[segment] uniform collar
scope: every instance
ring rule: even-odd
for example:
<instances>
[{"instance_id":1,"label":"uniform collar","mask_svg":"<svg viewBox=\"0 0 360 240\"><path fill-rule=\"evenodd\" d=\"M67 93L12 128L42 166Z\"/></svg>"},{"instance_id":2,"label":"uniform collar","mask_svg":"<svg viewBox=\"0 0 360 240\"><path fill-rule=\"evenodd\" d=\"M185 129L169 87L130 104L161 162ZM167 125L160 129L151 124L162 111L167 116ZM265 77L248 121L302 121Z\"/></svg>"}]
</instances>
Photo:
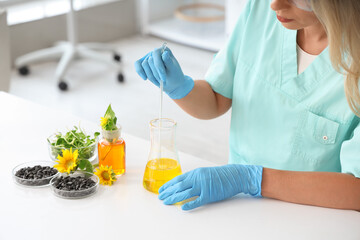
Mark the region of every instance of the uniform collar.
<instances>
[{"instance_id":1,"label":"uniform collar","mask_svg":"<svg viewBox=\"0 0 360 240\"><path fill-rule=\"evenodd\" d=\"M332 67L329 55L328 47L321 52L314 60L305 70L305 71L298 75L297 70L297 62L296 41L297 31L283 28L283 44L281 60L281 76L280 85L281 89L299 101L301 101L310 91L316 87L321 80L325 78L328 74L333 73L334 69Z\"/></svg>"}]
</instances>

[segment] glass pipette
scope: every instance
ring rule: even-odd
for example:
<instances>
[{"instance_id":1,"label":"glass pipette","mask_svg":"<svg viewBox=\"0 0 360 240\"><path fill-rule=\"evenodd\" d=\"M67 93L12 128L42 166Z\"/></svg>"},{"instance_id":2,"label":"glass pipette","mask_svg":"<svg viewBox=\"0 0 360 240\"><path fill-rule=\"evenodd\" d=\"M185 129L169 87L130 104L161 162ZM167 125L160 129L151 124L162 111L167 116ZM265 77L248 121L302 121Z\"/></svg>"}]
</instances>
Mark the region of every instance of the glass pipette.
<instances>
[{"instance_id":1,"label":"glass pipette","mask_svg":"<svg viewBox=\"0 0 360 240\"><path fill-rule=\"evenodd\" d=\"M162 147L161 140L161 133L162 121L162 117L163 99L163 79L160 79L160 103L159 120L159 159L161 162L161 145ZM164 42L162 46L161 53L161 57L165 50L167 45L167 42Z\"/></svg>"},{"instance_id":2,"label":"glass pipette","mask_svg":"<svg viewBox=\"0 0 360 240\"><path fill-rule=\"evenodd\" d=\"M160 126L161 126L162 113L163 97L163 80L160 79L160 110L159 114ZM162 46L161 52L161 56L163 54L166 48L167 44L167 42L164 42Z\"/></svg>"}]
</instances>

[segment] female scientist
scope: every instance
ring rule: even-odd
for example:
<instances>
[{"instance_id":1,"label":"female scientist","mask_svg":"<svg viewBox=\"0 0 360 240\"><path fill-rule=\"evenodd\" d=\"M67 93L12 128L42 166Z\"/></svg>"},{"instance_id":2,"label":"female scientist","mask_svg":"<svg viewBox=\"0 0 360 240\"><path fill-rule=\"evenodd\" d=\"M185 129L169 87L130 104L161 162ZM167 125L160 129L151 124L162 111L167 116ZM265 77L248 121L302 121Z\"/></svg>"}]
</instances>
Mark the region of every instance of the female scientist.
<instances>
[{"instance_id":1,"label":"female scientist","mask_svg":"<svg viewBox=\"0 0 360 240\"><path fill-rule=\"evenodd\" d=\"M161 55L161 49L156 49L135 63L136 71L144 80L148 79L159 87L159 81L164 81L164 91L185 111L196 118L209 119L217 117L232 109L229 164L224 166L199 168L179 176L163 185L159 191L159 198L166 204L172 204L195 196L199 197L183 205L182 210L190 210L208 203L220 201L231 197L239 193L245 193L257 197L267 197L289 202L334 208L360 210L360 130L359 115L360 98L358 85L360 73L360 0L248 0L248 1L227 44L215 57L204 80L193 81L191 77L184 75L177 61L168 48Z\"/></svg>"}]
</instances>

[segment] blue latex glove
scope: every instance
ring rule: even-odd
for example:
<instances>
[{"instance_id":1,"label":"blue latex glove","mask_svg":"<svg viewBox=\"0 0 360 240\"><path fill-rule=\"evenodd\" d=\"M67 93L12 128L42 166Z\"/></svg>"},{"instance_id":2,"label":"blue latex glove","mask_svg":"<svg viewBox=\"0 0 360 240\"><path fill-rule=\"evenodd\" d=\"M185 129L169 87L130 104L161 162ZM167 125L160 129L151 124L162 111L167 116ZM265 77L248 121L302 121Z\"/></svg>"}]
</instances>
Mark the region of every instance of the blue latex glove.
<instances>
[{"instance_id":1,"label":"blue latex glove","mask_svg":"<svg viewBox=\"0 0 360 240\"><path fill-rule=\"evenodd\" d=\"M162 54L162 48L158 48L153 51L149 53L142 58L135 62L135 68L137 73L145 80L149 79L153 84L159 87L160 85L160 81L164 81L163 90L168 96L173 99L180 99L184 97L192 90L194 86L194 82L192 78L183 74L181 67L169 48L166 48Z\"/></svg>"},{"instance_id":2,"label":"blue latex glove","mask_svg":"<svg viewBox=\"0 0 360 240\"><path fill-rule=\"evenodd\" d=\"M261 197L261 187L263 167L254 165L228 164L230 165L215 167L199 168L176 177L163 185L159 190L159 199L164 200L164 204L173 204L197 196L199 197L194 200L186 203L182 206L182 210L190 210L208 203L220 201L231 197L239 193L243 193L258 197Z\"/></svg>"}]
</instances>

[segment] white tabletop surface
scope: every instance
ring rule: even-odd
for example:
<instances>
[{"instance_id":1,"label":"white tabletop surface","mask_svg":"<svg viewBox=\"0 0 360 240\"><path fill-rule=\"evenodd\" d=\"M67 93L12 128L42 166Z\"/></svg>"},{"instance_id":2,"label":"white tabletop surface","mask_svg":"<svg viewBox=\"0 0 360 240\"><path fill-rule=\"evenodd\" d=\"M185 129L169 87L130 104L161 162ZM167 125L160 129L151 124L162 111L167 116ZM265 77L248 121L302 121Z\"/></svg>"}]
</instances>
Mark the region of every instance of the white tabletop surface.
<instances>
[{"instance_id":1,"label":"white tabletop surface","mask_svg":"<svg viewBox=\"0 0 360 240\"><path fill-rule=\"evenodd\" d=\"M239 195L229 200L209 205L187 212L183 211L177 206L167 206L157 199L156 195L145 190L142 185L142 178L150 146L148 141L123 133L127 146L126 162L128 171L111 187L100 186L98 192L91 197L78 200L68 200L59 198L52 194L49 188L34 189L19 186L13 182L11 173L14 166L24 162L42 160L49 160L46 138L57 130L61 130L79 124L88 131L99 130L98 123L92 123L74 116L38 105L0 91L0 189L1 193L0 212L0 240L17 239L138 239L253 239L360 239L360 213L355 211L338 210L293 204L270 199L256 199L243 195ZM213 166L214 164L187 154L179 152L183 172L202 166Z\"/></svg>"}]
</instances>

